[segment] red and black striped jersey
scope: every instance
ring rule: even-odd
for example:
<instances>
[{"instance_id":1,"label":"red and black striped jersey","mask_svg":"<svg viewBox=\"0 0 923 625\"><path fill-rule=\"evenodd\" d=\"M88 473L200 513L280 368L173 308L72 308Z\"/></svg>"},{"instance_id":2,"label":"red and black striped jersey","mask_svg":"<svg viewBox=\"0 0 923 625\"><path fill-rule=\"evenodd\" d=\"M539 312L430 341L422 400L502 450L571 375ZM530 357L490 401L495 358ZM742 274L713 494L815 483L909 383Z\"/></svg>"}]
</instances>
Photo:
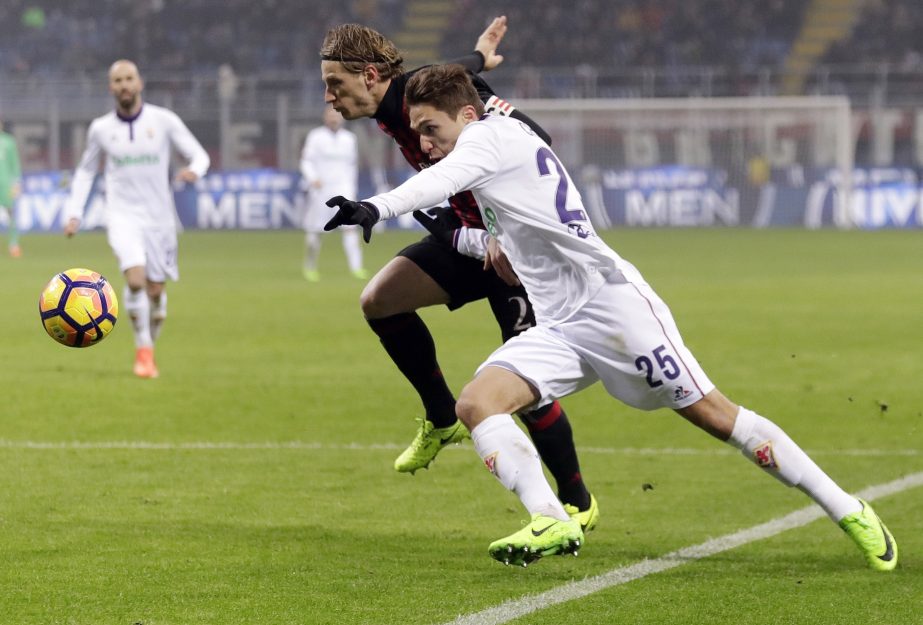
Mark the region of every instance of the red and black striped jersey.
<instances>
[{"instance_id":1,"label":"red and black striped jersey","mask_svg":"<svg viewBox=\"0 0 923 625\"><path fill-rule=\"evenodd\" d=\"M374 116L380 128L395 140L408 163L418 172L433 163L421 149L419 134L411 128L408 111L404 99L406 83L419 68L393 78ZM550 144L550 137L534 122L503 101L498 99L488 84L476 74L483 68L483 57L477 52L451 62L464 66L471 74L472 81L482 100L491 105L501 101L509 110L497 110L497 113L518 117L530 125L546 142ZM470 192L465 191L449 198L449 204L464 226L485 229L476 201Z\"/></svg>"}]
</instances>

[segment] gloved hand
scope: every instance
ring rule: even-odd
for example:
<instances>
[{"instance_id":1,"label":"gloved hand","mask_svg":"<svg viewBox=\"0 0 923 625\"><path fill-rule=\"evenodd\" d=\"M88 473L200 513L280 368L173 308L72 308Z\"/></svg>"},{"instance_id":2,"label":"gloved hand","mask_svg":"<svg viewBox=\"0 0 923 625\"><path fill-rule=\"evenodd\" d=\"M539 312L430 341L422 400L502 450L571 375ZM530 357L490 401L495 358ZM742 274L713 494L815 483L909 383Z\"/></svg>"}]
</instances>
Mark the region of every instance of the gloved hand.
<instances>
[{"instance_id":1,"label":"gloved hand","mask_svg":"<svg viewBox=\"0 0 923 625\"><path fill-rule=\"evenodd\" d=\"M379 221L380 213L376 206L368 202L353 201L341 196L335 196L327 201L326 205L330 207L338 207L337 213L324 226L324 231L330 231L342 225L360 225L363 230L363 238L367 244L370 240L373 226Z\"/></svg>"},{"instance_id":2,"label":"gloved hand","mask_svg":"<svg viewBox=\"0 0 923 625\"><path fill-rule=\"evenodd\" d=\"M429 209L429 215L426 211L418 210L413 212L413 217L432 235L441 242L451 247L455 248L455 239L459 224L455 221L454 214L448 213L443 209L437 208ZM430 216L435 214L435 218ZM452 216L448 220L447 216Z\"/></svg>"}]
</instances>

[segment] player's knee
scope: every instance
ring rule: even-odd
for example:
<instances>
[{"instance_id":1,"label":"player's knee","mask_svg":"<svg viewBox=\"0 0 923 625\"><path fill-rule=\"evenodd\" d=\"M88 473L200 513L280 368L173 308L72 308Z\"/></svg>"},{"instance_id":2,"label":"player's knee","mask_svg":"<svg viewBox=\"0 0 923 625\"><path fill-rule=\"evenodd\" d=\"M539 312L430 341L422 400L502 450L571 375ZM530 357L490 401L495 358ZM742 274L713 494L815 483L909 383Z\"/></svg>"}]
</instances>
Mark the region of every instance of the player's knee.
<instances>
[{"instance_id":1,"label":"player's knee","mask_svg":"<svg viewBox=\"0 0 923 625\"><path fill-rule=\"evenodd\" d=\"M470 431L487 416L485 403L476 393L472 391L469 384L464 388L456 401L456 416Z\"/></svg>"},{"instance_id":2,"label":"player's knee","mask_svg":"<svg viewBox=\"0 0 923 625\"><path fill-rule=\"evenodd\" d=\"M149 297L153 300L158 300L161 296L164 290L164 285L161 283L148 283L146 286L147 293Z\"/></svg>"},{"instance_id":3,"label":"player's knee","mask_svg":"<svg viewBox=\"0 0 923 625\"><path fill-rule=\"evenodd\" d=\"M374 319L383 317L388 315L382 311L386 311L386 295L369 282L363 290L359 297L360 306L364 316L369 319Z\"/></svg>"},{"instance_id":4,"label":"player's knee","mask_svg":"<svg viewBox=\"0 0 923 625\"><path fill-rule=\"evenodd\" d=\"M360 306L364 316L368 319L378 319L406 312L412 312L414 308L408 308L406 301L402 302L394 296L395 289L389 287L386 282L380 282L373 279L363 290L360 296Z\"/></svg>"}]
</instances>

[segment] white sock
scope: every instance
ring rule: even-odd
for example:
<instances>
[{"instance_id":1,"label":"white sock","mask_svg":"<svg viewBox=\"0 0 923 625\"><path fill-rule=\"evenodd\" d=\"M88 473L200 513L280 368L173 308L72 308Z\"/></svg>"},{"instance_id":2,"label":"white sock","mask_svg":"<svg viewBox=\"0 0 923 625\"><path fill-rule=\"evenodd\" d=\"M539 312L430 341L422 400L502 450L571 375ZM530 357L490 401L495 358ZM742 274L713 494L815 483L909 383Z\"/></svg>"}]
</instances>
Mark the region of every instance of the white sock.
<instances>
[{"instance_id":1,"label":"white sock","mask_svg":"<svg viewBox=\"0 0 923 625\"><path fill-rule=\"evenodd\" d=\"M797 486L823 508L831 519L838 521L848 514L862 509L858 500L844 491L812 461L808 455L777 425L756 413L741 406L730 438L728 443L740 449L743 455L788 486Z\"/></svg>"},{"instance_id":2,"label":"white sock","mask_svg":"<svg viewBox=\"0 0 923 625\"><path fill-rule=\"evenodd\" d=\"M320 234L315 232L307 232L305 238L305 253L304 268L312 271L317 270L318 264L318 260L321 247L321 243Z\"/></svg>"},{"instance_id":3,"label":"white sock","mask_svg":"<svg viewBox=\"0 0 923 625\"><path fill-rule=\"evenodd\" d=\"M347 258L348 266L351 272L356 272L362 270L362 253L360 245L359 228L345 229L342 234L342 244Z\"/></svg>"},{"instance_id":4,"label":"white sock","mask_svg":"<svg viewBox=\"0 0 923 625\"><path fill-rule=\"evenodd\" d=\"M150 304L150 329L152 341L157 340L161 331L163 323L167 315L167 294L164 289L158 299L149 298Z\"/></svg>"},{"instance_id":5,"label":"white sock","mask_svg":"<svg viewBox=\"0 0 923 625\"><path fill-rule=\"evenodd\" d=\"M151 335L150 314L150 301L144 289L133 291L126 285L123 291L123 299L125 303L125 308L132 322L136 348L145 347L151 347L154 343Z\"/></svg>"},{"instance_id":6,"label":"white sock","mask_svg":"<svg viewBox=\"0 0 923 625\"><path fill-rule=\"evenodd\" d=\"M516 493L530 514L540 513L561 520L569 520L569 516L549 485L544 475L538 454L532 442L516 424L510 414L496 414L488 417L474 428L471 434L475 449L487 467L500 481L506 488Z\"/></svg>"}]
</instances>

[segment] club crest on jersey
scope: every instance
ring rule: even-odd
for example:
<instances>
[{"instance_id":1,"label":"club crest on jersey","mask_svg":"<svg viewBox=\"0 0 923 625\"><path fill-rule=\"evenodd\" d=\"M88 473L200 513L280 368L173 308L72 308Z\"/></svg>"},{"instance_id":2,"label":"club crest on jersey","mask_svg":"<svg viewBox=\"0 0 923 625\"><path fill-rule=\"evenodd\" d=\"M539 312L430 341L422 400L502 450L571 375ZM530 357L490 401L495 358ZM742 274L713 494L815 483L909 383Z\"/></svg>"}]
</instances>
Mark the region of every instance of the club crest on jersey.
<instances>
[{"instance_id":1,"label":"club crest on jersey","mask_svg":"<svg viewBox=\"0 0 923 625\"><path fill-rule=\"evenodd\" d=\"M489 472L499 479L496 468L497 459L499 452L495 452L484 458L484 463Z\"/></svg>"},{"instance_id":2,"label":"club crest on jersey","mask_svg":"<svg viewBox=\"0 0 923 625\"><path fill-rule=\"evenodd\" d=\"M776 469L778 466L775 460L772 448L772 441L766 441L753 449L754 458L756 462L761 468L768 469Z\"/></svg>"}]
</instances>

